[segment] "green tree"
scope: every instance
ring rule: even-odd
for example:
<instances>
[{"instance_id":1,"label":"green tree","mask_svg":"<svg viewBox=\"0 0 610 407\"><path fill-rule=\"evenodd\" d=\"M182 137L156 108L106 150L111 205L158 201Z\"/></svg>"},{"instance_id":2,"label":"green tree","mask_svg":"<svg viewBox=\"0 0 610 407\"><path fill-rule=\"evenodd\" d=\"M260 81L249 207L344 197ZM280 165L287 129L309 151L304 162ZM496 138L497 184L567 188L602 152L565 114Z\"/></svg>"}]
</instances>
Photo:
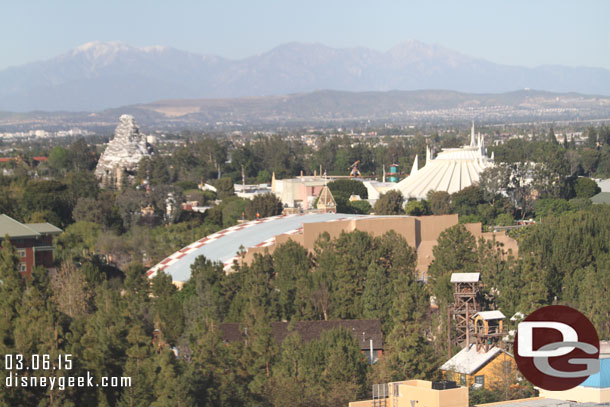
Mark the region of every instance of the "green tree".
<instances>
[{"instance_id":1,"label":"green tree","mask_svg":"<svg viewBox=\"0 0 610 407\"><path fill-rule=\"evenodd\" d=\"M362 314L364 318L371 319L379 319L383 320L387 319L389 311L391 305L389 287L389 282L385 270L379 265L375 263L370 263L367 269L365 287L362 296Z\"/></svg>"},{"instance_id":2,"label":"green tree","mask_svg":"<svg viewBox=\"0 0 610 407\"><path fill-rule=\"evenodd\" d=\"M100 191L98 181L92 172L84 171L71 171L66 175L65 180L68 187L67 192L70 198L70 202L74 206L79 198L97 198Z\"/></svg>"},{"instance_id":3,"label":"green tree","mask_svg":"<svg viewBox=\"0 0 610 407\"><path fill-rule=\"evenodd\" d=\"M429 214L429 210L427 202L424 200L419 201L417 200L411 200L405 205L404 209L406 214L412 216L421 216Z\"/></svg>"},{"instance_id":4,"label":"green tree","mask_svg":"<svg viewBox=\"0 0 610 407\"><path fill-rule=\"evenodd\" d=\"M357 200L355 201L349 202L349 205L352 209L351 213L352 212L359 214L370 214L372 210L372 208L368 201L364 200Z\"/></svg>"},{"instance_id":5,"label":"green tree","mask_svg":"<svg viewBox=\"0 0 610 407\"><path fill-rule=\"evenodd\" d=\"M519 267L518 271L523 282L518 293L514 291L504 293L505 296L517 294L520 299L519 311L526 314L542 306L549 305L550 290L547 284L549 277L547 271L542 267L541 260L541 256L535 253L529 253L523 255L519 263Z\"/></svg>"},{"instance_id":6,"label":"green tree","mask_svg":"<svg viewBox=\"0 0 610 407\"><path fill-rule=\"evenodd\" d=\"M216 181L217 194L219 199L224 199L227 197L234 195L233 180L227 177L224 177Z\"/></svg>"},{"instance_id":7,"label":"green tree","mask_svg":"<svg viewBox=\"0 0 610 407\"><path fill-rule=\"evenodd\" d=\"M152 288L154 317L156 328L160 330L167 341L171 344L176 344L184 329L184 318L182 310L182 304L177 294L177 289L172 282L171 275L159 271L152 279Z\"/></svg>"},{"instance_id":8,"label":"green tree","mask_svg":"<svg viewBox=\"0 0 610 407\"><path fill-rule=\"evenodd\" d=\"M437 245L433 249L434 258L428 270L428 281L431 292L436 296L438 301L445 305L449 304L452 300L452 289L450 285L450 277L452 273L463 272L476 272L476 263L477 259L476 250L476 242L474 236L462 225L457 225L443 231L439 236Z\"/></svg>"},{"instance_id":9,"label":"green tree","mask_svg":"<svg viewBox=\"0 0 610 407\"><path fill-rule=\"evenodd\" d=\"M437 367L437 360L436 353L424 336L423 323L429 303L429 299L421 283L415 280L412 274L406 273L399 278L395 280L393 287L393 299L391 313L393 327L387 338L388 349L385 357L378 369L386 370L382 375L383 379L389 381L398 380L402 377L421 378L431 379Z\"/></svg>"},{"instance_id":10,"label":"green tree","mask_svg":"<svg viewBox=\"0 0 610 407\"><path fill-rule=\"evenodd\" d=\"M192 389L192 398L197 401L198 405L223 406L246 405L249 401L247 383L237 367L239 362L236 358L243 346L227 347L221 340L218 325L210 318L197 320L191 327L188 334L192 357L183 378L189 378Z\"/></svg>"},{"instance_id":11,"label":"green tree","mask_svg":"<svg viewBox=\"0 0 610 407\"><path fill-rule=\"evenodd\" d=\"M73 217L76 222L82 221L87 222L91 222L99 224L103 224L104 220L104 213L97 200L93 198L88 198L79 198L77 201L73 211Z\"/></svg>"},{"instance_id":12,"label":"green tree","mask_svg":"<svg viewBox=\"0 0 610 407\"><path fill-rule=\"evenodd\" d=\"M564 212L572 210L569 204L565 199L557 198L550 198L546 199L541 199L537 200L535 204L536 212L536 219L544 219L549 216L556 216Z\"/></svg>"},{"instance_id":13,"label":"green tree","mask_svg":"<svg viewBox=\"0 0 610 407\"><path fill-rule=\"evenodd\" d=\"M265 193L267 194L257 195L247 202L245 210L246 216L249 219L256 219L258 217L262 218L279 215L283 212L283 206L281 200L276 197L274 193Z\"/></svg>"},{"instance_id":14,"label":"green tree","mask_svg":"<svg viewBox=\"0 0 610 407\"><path fill-rule=\"evenodd\" d=\"M501 192L507 188L510 182L510 169L505 163L499 163L499 164L484 170L480 175L479 185L483 191L483 198L493 204L496 198Z\"/></svg>"},{"instance_id":15,"label":"green tree","mask_svg":"<svg viewBox=\"0 0 610 407\"><path fill-rule=\"evenodd\" d=\"M213 262L207 259L203 256L199 256L191 266L191 276L189 280L183 287L179 294L182 298L189 321L192 323L200 318L216 320L223 320L228 310L228 300L225 293L224 284L226 275L223 269L223 264L219 262Z\"/></svg>"},{"instance_id":16,"label":"green tree","mask_svg":"<svg viewBox=\"0 0 610 407\"><path fill-rule=\"evenodd\" d=\"M470 215L478 215L478 205L486 203L484 197L483 190L477 185L472 185L461 190L451 195L453 210L461 216Z\"/></svg>"},{"instance_id":17,"label":"green tree","mask_svg":"<svg viewBox=\"0 0 610 407\"><path fill-rule=\"evenodd\" d=\"M35 180L29 182L24 190L23 199L23 205L27 213L31 215L36 212L49 211L52 215L50 221L55 221L60 228L71 223L71 219L72 205L67 195L67 186L59 181L49 180Z\"/></svg>"},{"instance_id":18,"label":"green tree","mask_svg":"<svg viewBox=\"0 0 610 407\"><path fill-rule=\"evenodd\" d=\"M70 160L69 151L63 147L59 146L55 146L51 151L48 157L49 166L53 169L58 172L67 171L71 164Z\"/></svg>"},{"instance_id":19,"label":"green tree","mask_svg":"<svg viewBox=\"0 0 610 407\"><path fill-rule=\"evenodd\" d=\"M375 204L374 210L377 215L397 215L404 214L403 205L404 197L400 191L388 191L387 193L380 195L380 197Z\"/></svg>"},{"instance_id":20,"label":"green tree","mask_svg":"<svg viewBox=\"0 0 610 407\"><path fill-rule=\"evenodd\" d=\"M349 198L352 195L358 195L362 199L368 199L368 192L365 186L361 181L346 179L341 179L332 181L327 184L332 193L336 197L342 194L345 198Z\"/></svg>"},{"instance_id":21,"label":"green tree","mask_svg":"<svg viewBox=\"0 0 610 407\"><path fill-rule=\"evenodd\" d=\"M149 407L154 401L154 394L149 390L155 387L156 381L154 357L150 339L150 335L147 335L142 326L135 321L132 321L127 338L128 347L126 351L127 358L125 363L123 376L131 378L131 386L124 388L121 394L118 407Z\"/></svg>"},{"instance_id":22,"label":"green tree","mask_svg":"<svg viewBox=\"0 0 610 407\"><path fill-rule=\"evenodd\" d=\"M181 362L177 360L171 349L164 347L156 358L156 367L158 370L158 377L154 384L154 402L149 406L154 407L186 407L195 406L195 401L191 398L182 376L184 369Z\"/></svg>"},{"instance_id":23,"label":"green tree","mask_svg":"<svg viewBox=\"0 0 610 407\"><path fill-rule=\"evenodd\" d=\"M25 288L25 282L18 271L19 261L15 251L7 237L2 243L2 247L0 253L0 290L0 353L7 354L15 353L15 325ZM0 393L0 404L8 406L13 405L19 405L23 401L21 392L15 389L6 389ZM0 370L0 378L4 384L5 379L11 372L4 369Z\"/></svg>"},{"instance_id":24,"label":"green tree","mask_svg":"<svg viewBox=\"0 0 610 407\"><path fill-rule=\"evenodd\" d=\"M67 261L75 259L79 260L89 258L95 253L95 248L98 238L102 231L100 225L90 222L77 222L68 226L57 238L57 258Z\"/></svg>"},{"instance_id":25,"label":"green tree","mask_svg":"<svg viewBox=\"0 0 610 407\"><path fill-rule=\"evenodd\" d=\"M451 201L450 194L445 191L429 191L427 195L427 199L428 205L432 214L437 215L442 215L451 213Z\"/></svg>"},{"instance_id":26,"label":"green tree","mask_svg":"<svg viewBox=\"0 0 610 407\"><path fill-rule=\"evenodd\" d=\"M147 205L148 199L143 191L128 189L123 192L117 197L116 201L118 212L122 221L124 228L128 230L139 221L142 216L141 209Z\"/></svg>"},{"instance_id":27,"label":"green tree","mask_svg":"<svg viewBox=\"0 0 610 407\"><path fill-rule=\"evenodd\" d=\"M373 239L367 232L356 231L349 233L342 233L330 246L331 250L326 253L327 259L318 259L320 268L329 272L334 276L330 300L333 318L350 319L356 318L362 313L360 298L364 290L366 277L365 271L373 259Z\"/></svg>"},{"instance_id":28,"label":"green tree","mask_svg":"<svg viewBox=\"0 0 610 407\"><path fill-rule=\"evenodd\" d=\"M362 357L357 341L350 332L342 329L323 332L319 340L307 344L302 371L305 377L306 387L315 386L320 389L318 395L321 405L330 406L343 406L351 400L362 398L365 394L366 376L366 364Z\"/></svg>"},{"instance_id":29,"label":"green tree","mask_svg":"<svg viewBox=\"0 0 610 407\"><path fill-rule=\"evenodd\" d=\"M515 224L515 222L512 216L506 213L501 213L495 218L495 222L494 223L499 226L511 226Z\"/></svg>"},{"instance_id":30,"label":"green tree","mask_svg":"<svg viewBox=\"0 0 610 407\"><path fill-rule=\"evenodd\" d=\"M281 317L285 320L290 320L294 317L302 317L308 314L309 302L307 298L310 290L310 271L312 267L312 262L309 254L307 250L296 242L290 240L275 249L273 255L273 265L275 273L274 285L279 292L279 304L281 311Z\"/></svg>"},{"instance_id":31,"label":"green tree","mask_svg":"<svg viewBox=\"0 0 610 407\"><path fill-rule=\"evenodd\" d=\"M551 127L548 134L548 141L553 144L558 145L559 145L559 143L556 137L553 127Z\"/></svg>"},{"instance_id":32,"label":"green tree","mask_svg":"<svg viewBox=\"0 0 610 407\"><path fill-rule=\"evenodd\" d=\"M577 198L590 198L595 195L602 191L601 190L595 181L594 181L589 178L579 177L576 181L574 185L574 190Z\"/></svg>"},{"instance_id":33,"label":"green tree","mask_svg":"<svg viewBox=\"0 0 610 407\"><path fill-rule=\"evenodd\" d=\"M81 137L74 141L68 148L69 153L69 157L72 167L77 171L89 171L94 169L97 163L98 159L97 154L91 150L83 138Z\"/></svg>"},{"instance_id":34,"label":"green tree","mask_svg":"<svg viewBox=\"0 0 610 407\"><path fill-rule=\"evenodd\" d=\"M75 360L75 370L89 370L94 377L113 376L120 377L125 363L127 336L128 331L123 311L124 307L118 291L111 289L105 281L95 289L95 313L86 319L83 333L74 336L79 343L72 343L71 351ZM122 389L110 387L98 387L96 391L86 392L82 395L81 403L87 405L111 406L117 404Z\"/></svg>"}]
</instances>

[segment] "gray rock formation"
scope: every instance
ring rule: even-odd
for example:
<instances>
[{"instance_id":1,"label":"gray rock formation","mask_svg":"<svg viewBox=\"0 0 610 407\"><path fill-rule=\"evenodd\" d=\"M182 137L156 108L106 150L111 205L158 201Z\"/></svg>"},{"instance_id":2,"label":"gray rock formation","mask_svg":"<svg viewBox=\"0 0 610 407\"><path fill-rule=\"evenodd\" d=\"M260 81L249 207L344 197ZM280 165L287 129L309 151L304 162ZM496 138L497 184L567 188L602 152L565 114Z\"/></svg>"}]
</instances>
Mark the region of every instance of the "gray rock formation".
<instances>
[{"instance_id":1,"label":"gray rock formation","mask_svg":"<svg viewBox=\"0 0 610 407\"><path fill-rule=\"evenodd\" d=\"M96 176L104 186L109 186L116 185L119 189L126 176L133 175L137 170L140 160L151 155L152 150L151 146L147 144L145 135L141 134L133 116L129 115L121 115L119 124L116 128L114 134L114 138L109 142L108 146L100 158L96 167L95 172Z\"/></svg>"}]
</instances>

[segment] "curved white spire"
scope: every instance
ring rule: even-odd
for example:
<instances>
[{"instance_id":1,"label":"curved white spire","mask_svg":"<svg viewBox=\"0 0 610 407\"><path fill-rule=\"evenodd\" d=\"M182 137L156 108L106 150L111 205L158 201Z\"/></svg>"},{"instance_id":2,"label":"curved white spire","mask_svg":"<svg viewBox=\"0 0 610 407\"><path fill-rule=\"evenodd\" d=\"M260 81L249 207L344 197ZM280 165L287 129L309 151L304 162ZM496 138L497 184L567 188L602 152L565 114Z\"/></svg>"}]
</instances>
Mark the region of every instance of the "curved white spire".
<instances>
[{"instance_id":1,"label":"curved white spire","mask_svg":"<svg viewBox=\"0 0 610 407\"><path fill-rule=\"evenodd\" d=\"M472 121L471 136L470 147L474 147L476 146L475 137L475 131L474 120Z\"/></svg>"},{"instance_id":2,"label":"curved white spire","mask_svg":"<svg viewBox=\"0 0 610 407\"><path fill-rule=\"evenodd\" d=\"M418 155L416 155L416 156L413 163L412 169L410 175L417 173L419 169L418 166Z\"/></svg>"}]
</instances>

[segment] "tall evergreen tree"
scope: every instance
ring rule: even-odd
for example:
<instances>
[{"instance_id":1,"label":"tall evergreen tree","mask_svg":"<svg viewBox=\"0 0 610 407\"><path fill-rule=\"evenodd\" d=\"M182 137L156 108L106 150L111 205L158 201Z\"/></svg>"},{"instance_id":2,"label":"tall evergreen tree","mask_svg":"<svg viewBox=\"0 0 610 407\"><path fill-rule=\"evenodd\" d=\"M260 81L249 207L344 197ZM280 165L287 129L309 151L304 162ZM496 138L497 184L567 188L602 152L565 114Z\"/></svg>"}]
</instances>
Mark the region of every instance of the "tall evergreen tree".
<instances>
[{"instance_id":1,"label":"tall evergreen tree","mask_svg":"<svg viewBox=\"0 0 610 407\"><path fill-rule=\"evenodd\" d=\"M162 332L164 337L168 342L173 344L177 343L178 339L182 334L184 327L184 316L181 302L177 295L177 288L173 285L171 276L160 271L152 280L152 286L154 319L156 327Z\"/></svg>"},{"instance_id":2,"label":"tall evergreen tree","mask_svg":"<svg viewBox=\"0 0 610 407\"><path fill-rule=\"evenodd\" d=\"M154 384L154 401L149 407L194 407L196 404L189 394L188 389L182 377L183 371L183 367L180 361L176 359L175 355L171 349L164 347L156 357L156 368L158 373L156 382Z\"/></svg>"},{"instance_id":3,"label":"tall evergreen tree","mask_svg":"<svg viewBox=\"0 0 610 407\"><path fill-rule=\"evenodd\" d=\"M97 288L95 302L96 312L86 320L86 324L80 342L80 347L72 348L79 353L74 354L75 364L82 369L90 371L92 375L97 378L115 376L120 378L125 361L127 341L126 337L128 332L124 315L124 307L117 291L108 287L107 283L104 283ZM104 406L112 406L116 404L120 396L121 389L112 387L96 387L97 391L85 392L81 401L86 404Z\"/></svg>"},{"instance_id":4,"label":"tall evergreen tree","mask_svg":"<svg viewBox=\"0 0 610 407\"><path fill-rule=\"evenodd\" d=\"M150 335L147 335L142 326L135 321L132 321L127 338L128 347L126 351L126 361L124 366L123 377L131 377L131 386L123 389L118 404L119 407L149 407L154 400L154 394L149 390L155 386L157 380L153 352Z\"/></svg>"},{"instance_id":5,"label":"tall evergreen tree","mask_svg":"<svg viewBox=\"0 0 610 407\"><path fill-rule=\"evenodd\" d=\"M476 241L473 235L462 225L456 225L447 229L440 234L437 245L433 249L434 258L428 270L428 280L431 293L437 297L437 301L441 304L446 305L453 301L452 294L452 289L450 285L450 278L452 273L458 273L477 272L477 264Z\"/></svg>"},{"instance_id":6,"label":"tall evergreen tree","mask_svg":"<svg viewBox=\"0 0 610 407\"><path fill-rule=\"evenodd\" d=\"M391 305L390 301L389 283L384 269L375 263L370 263L366 272L366 278L365 287L362 296L362 317L370 319L379 319L387 322L389 310Z\"/></svg>"},{"instance_id":7,"label":"tall evergreen tree","mask_svg":"<svg viewBox=\"0 0 610 407\"><path fill-rule=\"evenodd\" d=\"M289 320L294 317L302 317L307 311L307 298L304 297L303 293L308 294L309 288L310 272L312 265L311 259L306 249L294 241L288 241L288 242L276 248L273 254L273 265L275 273L274 285L279 291L279 303L282 319Z\"/></svg>"}]
</instances>

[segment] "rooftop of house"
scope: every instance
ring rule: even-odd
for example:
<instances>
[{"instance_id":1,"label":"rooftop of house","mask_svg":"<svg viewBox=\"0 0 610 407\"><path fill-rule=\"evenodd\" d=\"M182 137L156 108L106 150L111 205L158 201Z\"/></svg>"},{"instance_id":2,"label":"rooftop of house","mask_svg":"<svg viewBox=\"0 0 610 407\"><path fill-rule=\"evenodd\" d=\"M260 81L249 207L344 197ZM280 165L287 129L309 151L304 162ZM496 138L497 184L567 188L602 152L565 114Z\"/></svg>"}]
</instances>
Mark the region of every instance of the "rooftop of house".
<instances>
[{"instance_id":1,"label":"rooftop of house","mask_svg":"<svg viewBox=\"0 0 610 407\"><path fill-rule=\"evenodd\" d=\"M600 341L600 358L610 358L610 340L605 340L607 341Z\"/></svg>"},{"instance_id":2,"label":"rooftop of house","mask_svg":"<svg viewBox=\"0 0 610 407\"><path fill-rule=\"evenodd\" d=\"M298 334L305 343L320 338L323 332L335 329L342 328L348 330L358 341L361 349L369 350L371 345L370 341L373 340L373 349L383 349L383 338L380 320L376 319L369 320L341 320L319 321L297 321L292 323L284 322L271 322L272 334L276 342L280 343L289 336L293 332ZM243 340L245 332L244 328L238 323L224 323L220 325L223 340L227 342L233 342Z\"/></svg>"},{"instance_id":3,"label":"rooftop of house","mask_svg":"<svg viewBox=\"0 0 610 407\"><path fill-rule=\"evenodd\" d=\"M469 283L478 282L480 278L480 273L452 273L450 282L453 283Z\"/></svg>"},{"instance_id":4,"label":"rooftop of house","mask_svg":"<svg viewBox=\"0 0 610 407\"><path fill-rule=\"evenodd\" d=\"M440 369L446 371L452 371L457 373L470 375L473 374L489 362L497 355L503 351L503 350L495 346L491 348L486 352L477 352L476 347L473 343L470 347L466 347L459 352L441 366Z\"/></svg>"},{"instance_id":5,"label":"rooftop of house","mask_svg":"<svg viewBox=\"0 0 610 407\"><path fill-rule=\"evenodd\" d=\"M610 192L601 192L596 195L590 198L593 203L596 204L610 204Z\"/></svg>"},{"instance_id":6,"label":"rooftop of house","mask_svg":"<svg viewBox=\"0 0 610 407\"><path fill-rule=\"evenodd\" d=\"M492 310L494 311L481 311L476 313L473 317L475 318L479 316L484 320L494 320L503 319L506 317L505 316L501 311L497 310Z\"/></svg>"},{"instance_id":7,"label":"rooftop of house","mask_svg":"<svg viewBox=\"0 0 610 407\"><path fill-rule=\"evenodd\" d=\"M533 397L531 398L503 401L499 402L474 405L477 407L583 407L608 406L608 402L602 404L589 402L583 403L558 399L539 397Z\"/></svg>"},{"instance_id":8,"label":"rooftop of house","mask_svg":"<svg viewBox=\"0 0 610 407\"><path fill-rule=\"evenodd\" d=\"M39 223L23 224L4 214L0 214L0 234L2 238L7 235L11 238L36 238L45 235L61 234L62 230L49 223Z\"/></svg>"}]
</instances>

